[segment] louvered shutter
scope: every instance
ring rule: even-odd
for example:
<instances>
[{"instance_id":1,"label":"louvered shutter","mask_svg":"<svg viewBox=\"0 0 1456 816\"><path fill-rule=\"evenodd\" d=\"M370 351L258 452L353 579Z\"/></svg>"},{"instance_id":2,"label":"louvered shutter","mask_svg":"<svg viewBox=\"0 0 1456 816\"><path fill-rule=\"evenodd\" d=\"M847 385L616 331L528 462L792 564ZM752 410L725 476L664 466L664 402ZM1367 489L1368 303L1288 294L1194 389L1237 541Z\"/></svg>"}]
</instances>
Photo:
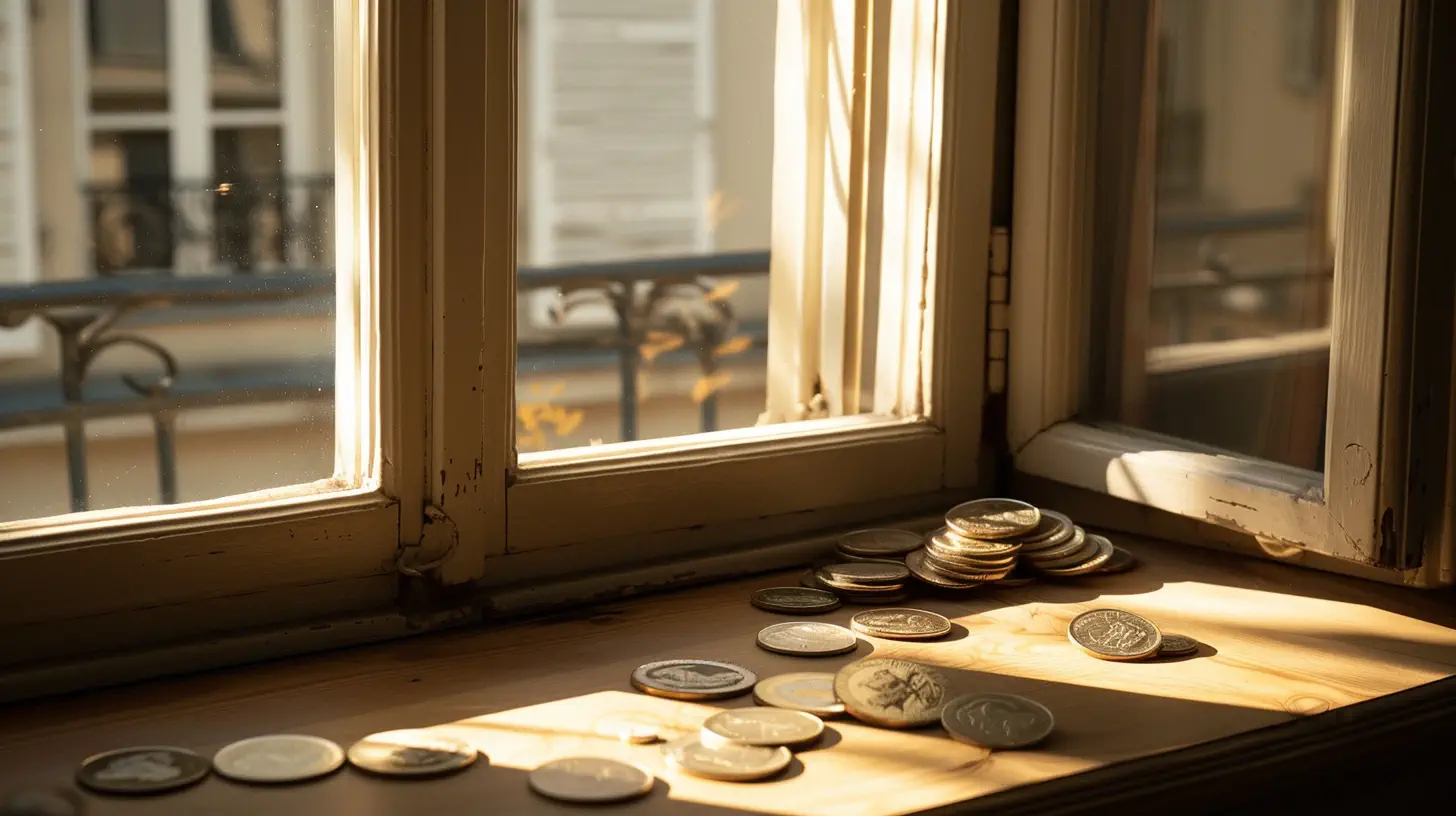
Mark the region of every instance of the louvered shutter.
<instances>
[{"instance_id":1,"label":"louvered shutter","mask_svg":"<svg viewBox=\"0 0 1456 816\"><path fill-rule=\"evenodd\" d=\"M528 115L524 196L526 232L521 262L531 265L556 265L691 254L712 251L708 207L713 188L711 129L712 105L712 0L535 0L523 6L530 55L524 79Z\"/></svg>"},{"instance_id":2,"label":"louvered shutter","mask_svg":"<svg viewBox=\"0 0 1456 816\"><path fill-rule=\"evenodd\" d=\"M29 27L29 0L0 0L0 286L25 285L39 281L39 265L33 146L34 126L30 102ZM0 328L0 359L32 356L40 350L40 327L32 320L18 328Z\"/></svg>"}]
</instances>

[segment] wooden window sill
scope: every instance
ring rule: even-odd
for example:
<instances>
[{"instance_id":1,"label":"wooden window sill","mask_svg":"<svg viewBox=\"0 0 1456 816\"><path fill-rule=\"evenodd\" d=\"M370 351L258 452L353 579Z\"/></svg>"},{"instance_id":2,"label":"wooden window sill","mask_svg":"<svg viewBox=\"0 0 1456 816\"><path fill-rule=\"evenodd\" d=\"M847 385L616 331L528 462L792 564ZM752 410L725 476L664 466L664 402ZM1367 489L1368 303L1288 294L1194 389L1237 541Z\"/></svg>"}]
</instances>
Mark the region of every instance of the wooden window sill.
<instances>
[{"instance_id":1,"label":"wooden window sill","mask_svg":"<svg viewBox=\"0 0 1456 816\"><path fill-rule=\"evenodd\" d=\"M92 753L132 744L174 744L209 753L233 740L266 733L302 731L347 744L373 731L433 725L474 742L489 760L454 776L426 781L379 780L348 769L321 781L283 788L244 787L214 777L191 789L142 802L85 795L88 816L116 813L301 814L341 813L404 814L565 812L571 808L539 799L527 789L524 771L555 757L583 754L627 757L659 774L651 796L618 809L624 813L895 814L921 812L1198 812L1232 806L1261 789L1289 789L1309 774L1351 765L1344 784L1368 789L1370 762L1411 757L1421 740L1456 728L1456 609L1449 593L1404 590L1209 551L1117 537L1145 562L1131 574L912 602L952 617L959 627L944 641L918 644L865 638L854 655L811 660L767 653L754 644L759 628L787 618L748 605L752 588L797 582L798 571L738 580L485 630L462 631L0 709L0 789L70 786L75 764ZM627 681L635 665L667 657L706 657L741 663L763 677L789 671L829 671L871 653L944 665L961 690L1012 691L1034 698L1055 711L1058 730L1037 750L993 754L947 739L939 728L897 732L834 719L823 745L800 753L783 778L736 785L693 778L665 768L658 746L627 746L593 734L595 721L628 711L651 715L668 728L691 732L714 707L635 694ZM1123 607L1206 644L1196 658L1144 663L1105 663L1085 655L1066 640L1066 623L1078 612L1101 606ZM846 607L817 619L845 624L858 607Z\"/></svg>"}]
</instances>

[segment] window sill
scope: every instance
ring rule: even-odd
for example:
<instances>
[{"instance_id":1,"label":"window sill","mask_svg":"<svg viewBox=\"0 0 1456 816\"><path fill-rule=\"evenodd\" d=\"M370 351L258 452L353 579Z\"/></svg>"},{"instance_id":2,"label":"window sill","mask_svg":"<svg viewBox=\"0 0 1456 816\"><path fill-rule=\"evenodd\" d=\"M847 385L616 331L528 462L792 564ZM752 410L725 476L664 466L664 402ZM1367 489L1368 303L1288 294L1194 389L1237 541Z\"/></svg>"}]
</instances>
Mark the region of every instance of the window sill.
<instances>
[{"instance_id":1,"label":"window sill","mask_svg":"<svg viewBox=\"0 0 1456 816\"><path fill-rule=\"evenodd\" d=\"M752 588L796 581L796 570L476 631L447 633L389 645L156 685L138 686L11 709L0 725L0 788L69 783L76 760L101 749L135 743L179 744L207 753L234 739L270 732L306 731L344 743L385 728L432 725L473 742L488 756L488 766L422 785L384 785L351 771L282 792L230 785L216 779L152 803L158 812L330 813L340 801L365 802L370 813L446 812L485 795L501 813L535 811L522 771L565 753L623 755L654 770L666 783L643 805L773 813L1046 812L1067 813L1157 811L1172 802L1201 811L1245 805L1249 797L1289 790L1338 763L1362 770L1374 759L1397 759L1417 741L1456 724L1451 675L1456 671L1456 612L1437 594L1412 592L1184 547L1132 541L1144 567L1126 575L914 602L954 617L965 631L942 642L916 644L866 639L854 655L821 661L772 655L755 647L752 634L782 618L745 603ZM830 670L872 652L944 665L960 688L1017 692L1038 699L1056 712L1059 728L1043 749L995 754L995 762L933 730L895 732L834 719L832 743L802 754L784 779L763 785L729 785L688 778L665 769L657 747L621 745L592 735L592 720L627 711L656 715L668 730L692 731L710 707L630 693L629 670L649 660L687 654L737 662L764 676L795 670ZM1065 638L1066 621L1082 610L1104 605L1125 607L1207 644L1195 658L1149 663L1106 663L1080 654ZM820 619L844 624L856 608L847 606Z\"/></svg>"}]
</instances>

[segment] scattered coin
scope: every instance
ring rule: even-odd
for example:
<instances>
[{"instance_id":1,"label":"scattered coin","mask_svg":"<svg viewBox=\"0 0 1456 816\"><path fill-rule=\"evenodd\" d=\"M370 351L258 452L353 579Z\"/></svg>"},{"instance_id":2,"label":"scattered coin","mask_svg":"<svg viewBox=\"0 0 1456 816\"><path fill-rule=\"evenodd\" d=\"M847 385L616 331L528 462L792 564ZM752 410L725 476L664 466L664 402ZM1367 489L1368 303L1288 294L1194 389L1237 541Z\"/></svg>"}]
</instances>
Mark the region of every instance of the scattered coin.
<instances>
[{"instance_id":1,"label":"scattered coin","mask_svg":"<svg viewBox=\"0 0 1456 816\"><path fill-rule=\"evenodd\" d=\"M823 733L824 725L818 716L801 711L770 707L751 707L723 711L711 716L704 722L702 738L704 744L714 746L723 741L746 745L765 746L798 746L813 742Z\"/></svg>"},{"instance_id":2,"label":"scattered coin","mask_svg":"<svg viewBox=\"0 0 1456 816\"><path fill-rule=\"evenodd\" d=\"M1039 526L1041 514L1035 506L1016 500L1000 498L987 498L968 501L953 508L945 515L945 521L950 530L965 537L984 540L1002 539L1024 534L1034 530Z\"/></svg>"},{"instance_id":3,"label":"scattered coin","mask_svg":"<svg viewBox=\"0 0 1456 816\"><path fill-rule=\"evenodd\" d=\"M837 625L817 622L788 622L770 625L759 632L757 638L758 645L766 650L778 653L801 656L829 656L854 651L859 641L851 630Z\"/></svg>"},{"instance_id":4,"label":"scattered coin","mask_svg":"<svg viewBox=\"0 0 1456 816\"><path fill-rule=\"evenodd\" d=\"M929 725L939 721L948 693L949 685L946 676L936 668L908 660L870 658L853 663L840 670L835 676L834 691L851 715L873 725L895 728L911 728Z\"/></svg>"},{"instance_id":5,"label":"scattered coin","mask_svg":"<svg viewBox=\"0 0 1456 816\"><path fill-rule=\"evenodd\" d=\"M856 585L867 585L872 588L887 585L901 584L909 576L904 564L880 562L853 562L828 565L820 569L819 576L821 580L832 585L839 582Z\"/></svg>"},{"instance_id":6,"label":"scattered coin","mask_svg":"<svg viewBox=\"0 0 1456 816\"><path fill-rule=\"evenodd\" d=\"M839 540L838 548L845 554L860 556L901 556L920 547L922 543L921 535L905 530L884 528L861 530L843 535Z\"/></svg>"},{"instance_id":7,"label":"scattered coin","mask_svg":"<svg viewBox=\"0 0 1456 816\"><path fill-rule=\"evenodd\" d=\"M1097 570L1099 574L1113 574L1127 572L1137 567L1139 563L1135 556L1125 549L1114 545L1113 556Z\"/></svg>"},{"instance_id":8,"label":"scattered coin","mask_svg":"<svg viewBox=\"0 0 1456 816\"><path fill-rule=\"evenodd\" d=\"M654 777L645 770L634 765L615 760L595 757L571 757L550 761L531 771L528 777L528 785L537 793L556 800L575 803L612 803L638 798L649 793L654 785Z\"/></svg>"},{"instance_id":9,"label":"scattered coin","mask_svg":"<svg viewBox=\"0 0 1456 816\"><path fill-rule=\"evenodd\" d=\"M999 540L983 540L962 536L952 531L947 527L942 527L933 532L928 539L927 545L929 549L949 557L967 558L971 557L992 559L1014 554L1020 549L1020 543L1014 540L1003 539Z\"/></svg>"},{"instance_id":10,"label":"scattered coin","mask_svg":"<svg viewBox=\"0 0 1456 816\"><path fill-rule=\"evenodd\" d=\"M595 729L598 734L632 744L650 744L662 740L661 731L657 726L650 723L629 719L609 719L598 724Z\"/></svg>"},{"instance_id":11,"label":"scattered coin","mask_svg":"<svg viewBox=\"0 0 1456 816\"><path fill-rule=\"evenodd\" d=\"M940 637L952 631L949 619L936 613L922 610L903 608L886 608L857 613L851 618L851 628L863 634L890 639L921 640Z\"/></svg>"},{"instance_id":12,"label":"scattered coin","mask_svg":"<svg viewBox=\"0 0 1456 816\"><path fill-rule=\"evenodd\" d=\"M829 673L801 672L773 676L760 681L753 689L754 700L761 705L807 712L820 717L827 717L844 713L844 706L834 693L834 675Z\"/></svg>"},{"instance_id":13,"label":"scattered coin","mask_svg":"<svg viewBox=\"0 0 1456 816\"><path fill-rule=\"evenodd\" d=\"M255 737L238 741L224 747L213 756L213 767L218 774L236 781L274 784L305 781L333 773L345 763L345 751L332 741L308 735L285 734Z\"/></svg>"},{"instance_id":14,"label":"scattered coin","mask_svg":"<svg viewBox=\"0 0 1456 816\"><path fill-rule=\"evenodd\" d=\"M1138 660L1158 653L1162 640L1160 632L1155 625L1138 615L1115 609L1099 609L1080 614L1071 621L1068 632L1069 640L1094 656L1110 660Z\"/></svg>"},{"instance_id":15,"label":"scattered coin","mask_svg":"<svg viewBox=\"0 0 1456 816\"><path fill-rule=\"evenodd\" d=\"M958 698L946 704L942 716L942 724L951 736L961 741L997 750L1027 748L1045 739L1053 730L1054 718L1051 712L1039 703L1017 695L993 693L981 693Z\"/></svg>"},{"instance_id":16,"label":"scattered coin","mask_svg":"<svg viewBox=\"0 0 1456 816\"><path fill-rule=\"evenodd\" d=\"M802 587L774 587L757 590L751 597L751 604L768 611L792 614L817 614L834 610L840 606L839 598L829 591Z\"/></svg>"},{"instance_id":17,"label":"scattered coin","mask_svg":"<svg viewBox=\"0 0 1456 816\"><path fill-rule=\"evenodd\" d=\"M632 673L631 682L634 687L649 695L685 700L710 700L727 698L747 693L757 681L756 676L746 668L719 661L691 659L675 659L653 662L640 666Z\"/></svg>"},{"instance_id":18,"label":"scattered coin","mask_svg":"<svg viewBox=\"0 0 1456 816\"><path fill-rule=\"evenodd\" d=\"M142 746L114 750L92 756L82 762L75 776L79 784L94 791L117 794L147 794L175 790L195 784L207 776L211 768L206 758L186 749L168 746Z\"/></svg>"},{"instance_id":19,"label":"scattered coin","mask_svg":"<svg viewBox=\"0 0 1456 816\"><path fill-rule=\"evenodd\" d=\"M671 743L664 747L664 752L670 764L683 771L698 776L723 781L748 781L765 778L781 772L791 762L792 754L783 746L770 747L747 745L727 742L711 746L704 744L698 735Z\"/></svg>"},{"instance_id":20,"label":"scattered coin","mask_svg":"<svg viewBox=\"0 0 1456 816\"><path fill-rule=\"evenodd\" d=\"M424 776L441 774L461 769L473 763L477 757L477 750L470 743L421 729L408 729L376 733L354 743L347 751L347 759L353 765L363 770L388 776Z\"/></svg>"},{"instance_id":21,"label":"scattered coin","mask_svg":"<svg viewBox=\"0 0 1456 816\"><path fill-rule=\"evenodd\" d=\"M1159 657L1177 657L1195 654L1199 649L1199 641L1185 635L1172 633L1163 633L1160 647L1158 653Z\"/></svg>"}]
</instances>

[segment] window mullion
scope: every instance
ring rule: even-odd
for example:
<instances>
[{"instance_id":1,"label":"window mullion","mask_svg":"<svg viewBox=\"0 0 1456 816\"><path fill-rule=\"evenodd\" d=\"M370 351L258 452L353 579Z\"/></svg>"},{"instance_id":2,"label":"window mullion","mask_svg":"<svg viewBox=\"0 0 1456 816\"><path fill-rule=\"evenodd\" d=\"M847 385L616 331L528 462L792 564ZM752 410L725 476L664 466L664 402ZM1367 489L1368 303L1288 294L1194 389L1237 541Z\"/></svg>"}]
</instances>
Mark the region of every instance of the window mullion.
<instances>
[{"instance_id":1,"label":"window mullion","mask_svg":"<svg viewBox=\"0 0 1456 816\"><path fill-rule=\"evenodd\" d=\"M210 93L211 55L209 30L208 4L195 0L168 0L167 15L168 70L167 77L172 126L169 140L172 183L186 192L174 193L176 205L183 210L186 223L196 225L199 235L211 235L211 197L198 189L198 185L211 185L214 176ZM178 249L176 265L178 273L213 269L213 247L210 241L185 241Z\"/></svg>"}]
</instances>

